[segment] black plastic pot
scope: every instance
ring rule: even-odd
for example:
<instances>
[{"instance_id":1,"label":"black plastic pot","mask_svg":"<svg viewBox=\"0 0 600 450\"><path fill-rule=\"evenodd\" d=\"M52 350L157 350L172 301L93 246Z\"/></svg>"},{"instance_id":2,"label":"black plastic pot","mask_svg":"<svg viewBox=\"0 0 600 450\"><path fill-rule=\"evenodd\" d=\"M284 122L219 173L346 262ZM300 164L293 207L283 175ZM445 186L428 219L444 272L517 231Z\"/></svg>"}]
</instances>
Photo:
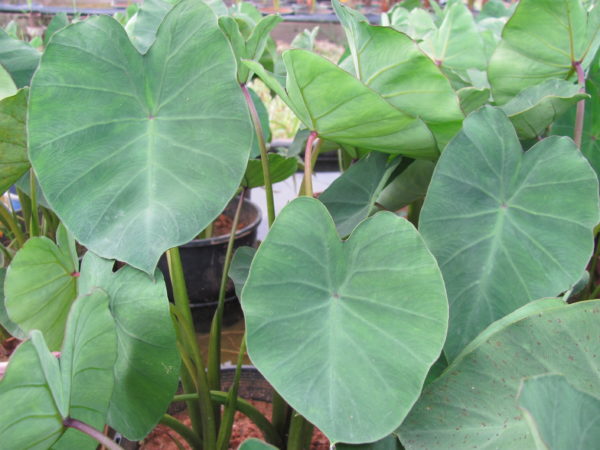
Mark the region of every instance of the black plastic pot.
<instances>
[{"instance_id":1,"label":"black plastic pot","mask_svg":"<svg viewBox=\"0 0 600 450\"><path fill-rule=\"evenodd\" d=\"M217 304L220 285L229 235L228 234L205 239L197 239L179 247L194 323L197 331L202 332L208 331ZM237 231L235 236L234 249L243 246L255 246L257 229L261 219L260 209L253 203L246 199L243 204L239 222L247 225ZM229 280L227 289L223 320L224 325L231 325L241 318L241 309L234 292L233 283ZM173 301L172 293L166 258L162 256L158 266L165 277L169 299ZM233 218L238 199L234 199L223 212L226 216Z\"/></svg>"}]
</instances>

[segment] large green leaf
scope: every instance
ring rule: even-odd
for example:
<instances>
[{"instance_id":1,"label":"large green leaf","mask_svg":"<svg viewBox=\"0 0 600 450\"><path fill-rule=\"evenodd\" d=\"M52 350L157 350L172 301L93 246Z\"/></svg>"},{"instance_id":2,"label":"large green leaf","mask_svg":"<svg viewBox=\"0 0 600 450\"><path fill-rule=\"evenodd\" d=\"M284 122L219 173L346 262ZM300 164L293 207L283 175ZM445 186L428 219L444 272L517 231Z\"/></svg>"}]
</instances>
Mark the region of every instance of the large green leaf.
<instances>
[{"instance_id":1,"label":"large green leaf","mask_svg":"<svg viewBox=\"0 0 600 450\"><path fill-rule=\"evenodd\" d=\"M584 69L588 67L600 43L600 7L597 6L588 14L580 0L521 0L502 32L502 39L493 55L489 65L488 74L494 98L500 105L505 103L524 89L551 78L567 79L574 75L573 63L581 62Z\"/></svg>"},{"instance_id":2,"label":"large green leaf","mask_svg":"<svg viewBox=\"0 0 600 450\"><path fill-rule=\"evenodd\" d=\"M304 197L294 200L281 212L255 256L242 295L250 358L260 371L293 408L322 430L332 442L363 443L383 438L399 425L420 393L427 372L440 353L446 331L447 303L442 279L435 261L410 223L390 213L380 213L362 222L345 242L341 241L331 217L319 200Z\"/></svg>"},{"instance_id":3,"label":"large green leaf","mask_svg":"<svg viewBox=\"0 0 600 450\"><path fill-rule=\"evenodd\" d=\"M443 273L450 303L450 326L445 351L451 361L463 347L489 324L535 298L555 296L568 289L580 278L593 250L593 229L598 221L598 182L594 172L570 139L551 137L538 143L524 154L512 125L502 111L496 108L486 107L466 118L462 130L446 149L437 164L420 217L420 231L437 260Z\"/></svg>"},{"instance_id":4,"label":"large green leaf","mask_svg":"<svg viewBox=\"0 0 600 450\"><path fill-rule=\"evenodd\" d=\"M319 196L319 200L326 206L334 221L338 232L342 236L348 236L358 224L374 212L374 203L391 175L401 160L397 158L389 164L387 155L379 153L371 153L353 165L339 177Z\"/></svg>"},{"instance_id":5,"label":"large green leaf","mask_svg":"<svg viewBox=\"0 0 600 450\"><path fill-rule=\"evenodd\" d=\"M125 27L132 43L140 53L145 54L155 41L158 29L167 14L178 0L144 0L142 6L139 10L128 22Z\"/></svg>"},{"instance_id":6,"label":"large green leaf","mask_svg":"<svg viewBox=\"0 0 600 450\"><path fill-rule=\"evenodd\" d=\"M364 17L334 0L333 5L346 33L352 54L353 67L351 71L366 85L381 95L386 101L399 110L413 116L423 119L434 135L440 150L444 148L447 143L459 130L464 117L460 109L458 98L447 79L431 59L424 55L415 42L406 35L391 28L370 25Z\"/></svg>"},{"instance_id":7,"label":"large green leaf","mask_svg":"<svg viewBox=\"0 0 600 450\"><path fill-rule=\"evenodd\" d=\"M67 430L63 425L63 419L70 417L80 420L97 429L102 428L113 386L112 368L116 354L116 340L114 323L108 309L108 296L99 290L74 302L67 324L65 341L59 362L49 351L41 333L35 329L31 334L31 339L20 345L11 358L5 376L0 382L0 404L11 406L0 408L0 442L5 450L61 448L93 449L97 446L97 442L75 430Z\"/></svg>"},{"instance_id":8,"label":"large green leaf","mask_svg":"<svg viewBox=\"0 0 600 450\"><path fill-rule=\"evenodd\" d=\"M595 170L598 175L600 175L600 54L598 54L589 72L586 84L586 92L591 96L585 103L584 123L583 128L581 150ZM573 137L576 117L576 107L572 107L571 110L558 119L553 125L551 129L552 134Z\"/></svg>"},{"instance_id":9,"label":"large green leaf","mask_svg":"<svg viewBox=\"0 0 600 450\"><path fill-rule=\"evenodd\" d=\"M26 332L35 329L41 330L50 349L54 351L59 349L63 340L65 325L71 305L77 296L77 276L78 261L73 256L68 245L59 246L46 237L35 237L28 240L23 247L16 254L8 268L4 287L5 299L5 305L10 319Z\"/></svg>"},{"instance_id":10,"label":"large green leaf","mask_svg":"<svg viewBox=\"0 0 600 450\"><path fill-rule=\"evenodd\" d=\"M530 139L538 136L551 124L577 102L586 98L586 94L579 93L579 86L563 80L551 79L537 85L525 89L501 108L512 122L520 139Z\"/></svg>"},{"instance_id":11,"label":"large green leaf","mask_svg":"<svg viewBox=\"0 0 600 450\"><path fill-rule=\"evenodd\" d=\"M485 69L487 62L482 38L474 21L473 15L462 1L449 5L444 11L444 18L438 29L423 40L420 45L439 66L454 70Z\"/></svg>"},{"instance_id":12,"label":"large green leaf","mask_svg":"<svg viewBox=\"0 0 600 450\"><path fill-rule=\"evenodd\" d=\"M574 388L563 375L541 375L524 380L519 393L519 404L532 428L532 432L540 449L567 450L575 448L580 449L591 449L596 447L600 441L600 429L598 422L600 415L600 398L593 396Z\"/></svg>"},{"instance_id":13,"label":"large green leaf","mask_svg":"<svg viewBox=\"0 0 600 450\"><path fill-rule=\"evenodd\" d=\"M176 390L179 377L180 361L176 346L175 334L170 316L166 288L160 271L156 270L153 281L144 272L126 266L113 273L114 260L105 260L88 251L83 260L79 287L81 292L88 292L95 288L100 288L107 292L110 299L110 311L115 321L118 344L117 360L113 367L115 383L106 422L132 440L140 440L151 431L165 412Z\"/></svg>"},{"instance_id":14,"label":"large green leaf","mask_svg":"<svg viewBox=\"0 0 600 450\"><path fill-rule=\"evenodd\" d=\"M390 104L387 100L350 74L322 57L302 49L293 49L285 52L283 58L287 71L287 92L273 76L268 74L260 64L252 61L242 61L253 71L272 89L282 98L308 129L316 131L321 138L352 146L391 153L399 153L422 158L436 158L438 153L434 138L423 121L401 111Z\"/></svg>"},{"instance_id":15,"label":"large green leaf","mask_svg":"<svg viewBox=\"0 0 600 450\"><path fill-rule=\"evenodd\" d=\"M535 443L527 422L518 406L517 397L522 378L551 373L560 373L578 390L597 397L600 393L600 343L597 332L600 312L600 301L590 301L567 305L560 299L542 299L526 306L489 327L449 366L441 377L425 389L423 394L399 430L400 439L407 449L425 448L429 449L470 448L527 449L535 448ZM559 398L561 405L569 399Z\"/></svg>"},{"instance_id":16,"label":"large green leaf","mask_svg":"<svg viewBox=\"0 0 600 450\"><path fill-rule=\"evenodd\" d=\"M230 46L218 27L216 18L203 2L183 0L171 10L160 27L155 43L144 56L138 53L119 24L111 17L99 16L70 26L54 34L31 86L28 122L30 158L49 203L79 242L99 255L124 261L151 274L161 254L167 249L189 241L221 212L238 187L246 166L253 133L243 95L235 79L236 67Z\"/></svg>"},{"instance_id":17,"label":"large green leaf","mask_svg":"<svg viewBox=\"0 0 600 450\"><path fill-rule=\"evenodd\" d=\"M23 89L13 96L4 99L0 101L0 194L2 194L24 174L29 169L30 165L26 152L27 148L27 141L25 124L27 107L27 89Z\"/></svg>"},{"instance_id":18,"label":"large green leaf","mask_svg":"<svg viewBox=\"0 0 600 450\"><path fill-rule=\"evenodd\" d=\"M20 40L15 39L10 36L2 29L0 29L0 65L4 67L9 73L18 89L29 85L32 76L38 66L41 54L28 44Z\"/></svg>"}]
</instances>

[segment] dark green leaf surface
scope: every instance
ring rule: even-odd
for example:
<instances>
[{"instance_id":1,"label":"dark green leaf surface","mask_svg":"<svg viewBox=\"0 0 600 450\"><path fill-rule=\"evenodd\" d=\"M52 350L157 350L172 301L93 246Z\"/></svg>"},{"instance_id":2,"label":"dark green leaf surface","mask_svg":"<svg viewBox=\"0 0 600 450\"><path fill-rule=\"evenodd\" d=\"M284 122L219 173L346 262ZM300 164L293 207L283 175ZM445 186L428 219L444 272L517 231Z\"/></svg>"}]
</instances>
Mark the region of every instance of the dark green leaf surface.
<instances>
[{"instance_id":1,"label":"dark green leaf surface","mask_svg":"<svg viewBox=\"0 0 600 450\"><path fill-rule=\"evenodd\" d=\"M600 419L600 398L593 396L574 388L568 381L566 377L559 375L543 375L523 380L518 399L519 405L530 425L539 448L556 450L585 449L594 449L600 442L600 427L597 423Z\"/></svg>"},{"instance_id":2,"label":"dark green leaf surface","mask_svg":"<svg viewBox=\"0 0 600 450\"><path fill-rule=\"evenodd\" d=\"M529 304L490 326L453 362L438 380L426 387L423 394L399 430L400 440L407 449L491 448L506 449L535 449L535 441L529 426L518 406L517 397L522 378L551 373L561 373L574 388L596 397L600 395L600 343L596 327L600 319L600 301L586 301L567 306L561 299L543 299ZM567 399L560 398L561 407L567 404ZM578 448L573 445L567 448Z\"/></svg>"},{"instance_id":3,"label":"dark green leaf surface","mask_svg":"<svg viewBox=\"0 0 600 450\"><path fill-rule=\"evenodd\" d=\"M77 296L77 278L73 275L77 270L77 260L72 257L69 248L59 247L46 237L35 237L28 240L23 247L17 252L8 269L4 286L5 304L10 319L26 332L35 329L41 330L50 349L54 351L59 349L63 340L65 325L71 305Z\"/></svg>"},{"instance_id":4,"label":"dark green leaf surface","mask_svg":"<svg viewBox=\"0 0 600 450\"><path fill-rule=\"evenodd\" d=\"M0 29L0 65L4 67L9 73L19 89L29 85L32 76L38 66L41 54L36 50L25 42L13 38L7 34L4 30Z\"/></svg>"},{"instance_id":5,"label":"dark green leaf surface","mask_svg":"<svg viewBox=\"0 0 600 450\"><path fill-rule=\"evenodd\" d=\"M268 155L268 164L272 183L280 182L288 178L296 172L298 168L298 159L295 157L286 158L278 154L270 153ZM264 186L264 178L261 159L252 159L248 161L248 166L242 182L242 186L249 188Z\"/></svg>"},{"instance_id":6,"label":"dark green leaf surface","mask_svg":"<svg viewBox=\"0 0 600 450\"><path fill-rule=\"evenodd\" d=\"M5 98L0 101L0 194L4 192L14 183L29 169L30 165L26 152L27 148L27 141L25 124L27 107L27 89L23 89L13 96Z\"/></svg>"},{"instance_id":7,"label":"dark green leaf surface","mask_svg":"<svg viewBox=\"0 0 600 450\"><path fill-rule=\"evenodd\" d=\"M338 450L404 450L396 436L393 434L373 443L363 444L338 444L334 447Z\"/></svg>"},{"instance_id":8,"label":"dark green leaf surface","mask_svg":"<svg viewBox=\"0 0 600 450\"><path fill-rule=\"evenodd\" d=\"M551 79L532 87L525 89L501 108L507 115L512 122L520 139L530 139L538 136L552 123L580 100L586 99L586 95L579 92L579 86L563 80Z\"/></svg>"},{"instance_id":9,"label":"dark green leaf surface","mask_svg":"<svg viewBox=\"0 0 600 450\"><path fill-rule=\"evenodd\" d=\"M79 242L103 257L119 259L152 274L160 255L167 249L189 241L220 213L237 188L245 170L252 139L252 128L243 95L235 78L236 66L229 44L218 27L216 18L205 4L191 0L182 0L166 17L159 30L155 43L144 56L139 54L120 25L112 18L100 16L72 25L55 34L48 47L31 89L28 121L30 158L49 203Z\"/></svg>"},{"instance_id":10,"label":"dark green leaf surface","mask_svg":"<svg viewBox=\"0 0 600 450\"><path fill-rule=\"evenodd\" d=\"M373 212L375 201L390 176L401 160L397 158L389 164L387 155L376 152L368 155L353 165L339 177L319 196L319 200L326 206L334 221L338 232L342 236L348 236L356 226Z\"/></svg>"},{"instance_id":11,"label":"dark green leaf surface","mask_svg":"<svg viewBox=\"0 0 600 450\"><path fill-rule=\"evenodd\" d=\"M245 440L238 448L238 450L272 450L277 448L259 439L254 438L250 438Z\"/></svg>"},{"instance_id":12,"label":"dark green leaf surface","mask_svg":"<svg viewBox=\"0 0 600 450\"><path fill-rule=\"evenodd\" d=\"M387 186L381 192L376 202L380 204L385 208L392 211L396 211L406 206L415 201L425 197L435 165L433 162L424 160L415 160Z\"/></svg>"},{"instance_id":13,"label":"dark green leaf surface","mask_svg":"<svg viewBox=\"0 0 600 450\"><path fill-rule=\"evenodd\" d=\"M113 368L115 379L114 391L110 400L107 423L133 441L141 439L152 430L166 410L177 387L180 363L175 341L175 335L169 312L168 301L165 284L161 274L157 269L153 280L144 273L131 267L126 266L113 273L114 261L105 260L88 251L83 260L79 287L81 292L88 292L95 288L102 288L110 298L110 311L115 321L118 344L117 360Z\"/></svg>"},{"instance_id":14,"label":"dark green leaf surface","mask_svg":"<svg viewBox=\"0 0 600 450\"><path fill-rule=\"evenodd\" d=\"M502 39L493 55L489 65L488 75L492 87L493 97L498 104L504 104L525 88L533 86L551 78L565 79L574 77L573 63L580 60L584 69L588 67L600 43L600 7L596 6L588 15L580 0L521 0L502 33Z\"/></svg>"},{"instance_id":15,"label":"dark green leaf surface","mask_svg":"<svg viewBox=\"0 0 600 450\"><path fill-rule=\"evenodd\" d=\"M439 354L446 333L447 303L443 283L436 263L416 231L409 222L390 213L380 213L362 222L345 242L341 241L331 217L324 206L316 199L304 197L293 201L280 213L267 237L256 253L242 295L242 304L246 321L248 352L254 364L292 407L325 433L331 441L352 443L371 442L385 437L399 425L420 393L427 372Z\"/></svg>"},{"instance_id":16,"label":"dark green leaf surface","mask_svg":"<svg viewBox=\"0 0 600 450\"><path fill-rule=\"evenodd\" d=\"M580 277L593 251L593 229L598 221L598 183L594 172L570 139L552 137L539 142L524 154L511 123L500 109L485 107L467 118L461 131L445 150L437 164L420 217L420 231L437 260L443 273L450 304L450 326L445 350L450 361L478 334L489 324L535 298L554 296L568 290Z\"/></svg>"}]
</instances>

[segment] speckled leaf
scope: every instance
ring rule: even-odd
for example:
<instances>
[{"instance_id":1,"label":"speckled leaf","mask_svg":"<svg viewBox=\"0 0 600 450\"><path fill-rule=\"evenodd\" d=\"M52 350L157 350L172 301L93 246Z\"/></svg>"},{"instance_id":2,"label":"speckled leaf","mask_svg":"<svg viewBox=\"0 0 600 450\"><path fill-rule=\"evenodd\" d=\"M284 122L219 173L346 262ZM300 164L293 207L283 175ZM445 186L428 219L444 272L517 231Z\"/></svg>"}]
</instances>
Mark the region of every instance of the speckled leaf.
<instances>
[{"instance_id":1,"label":"speckled leaf","mask_svg":"<svg viewBox=\"0 0 600 450\"><path fill-rule=\"evenodd\" d=\"M579 86L567 81L555 79L551 79L532 87L525 89L501 108L512 122L520 139L529 139L537 137L552 123L580 100L587 99L587 95L579 92Z\"/></svg>"},{"instance_id":2,"label":"speckled leaf","mask_svg":"<svg viewBox=\"0 0 600 450\"><path fill-rule=\"evenodd\" d=\"M88 251L83 260L79 287L81 292L87 292L95 288L100 288L107 292L110 299L110 311L115 320L118 343L117 361L114 365L115 386L110 402L107 419L107 423L133 441L141 439L152 430L167 409L178 384L180 362L176 346L175 335L169 311L166 287L160 271L156 270L153 280L144 273L131 267L126 266L113 273L114 260L105 260Z\"/></svg>"},{"instance_id":3,"label":"speckled leaf","mask_svg":"<svg viewBox=\"0 0 600 450\"><path fill-rule=\"evenodd\" d=\"M600 442L600 429L598 422L600 415L600 398L574 388L567 380L566 376L555 375L542 375L525 379L522 383L518 398L519 405L530 425L532 433L540 450L550 449L554 450L589 449L595 448Z\"/></svg>"},{"instance_id":4,"label":"speckled leaf","mask_svg":"<svg viewBox=\"0 0 600 450\"><path fill-rule=\"evenodd\" d=\"M95 449L97 442L78 431L65 429L62 424L63 418L72 417L82 421L97 429L102 429L114 380L112 370L116 354L115 326L108 309L108 296L99 290L74 302L67 322L65 342L59 360L50 353L41 333L36 330L32 331L31 338L20 345L12 356L4 378L0 382L0 403L12 407L0 409L0 441L3 449L9 450L58 448L63 449Z\"/></svg>"},{"instance_id":5,"label":"speckled leaf","mask_svg":"<svg viewBox=\"0 0 600 450\"><path fill-rule=\"evenodd\" d=\"M26 332L35 329L41 330L50 349L54 351L59 349L63 340L65 325L71 305L77 296L77 278L73 275L77 272L78 260L74 259L68 247L60 247L46 237L35 237L28 240L22 248L18 251L8 268L4 285L5 305L10 319Z\"/></svg>"},{"instance_id":6,"label":"speckled leaf","mask_svg":"<svg viewBox=\"0 0 600 450\"><path fill-rule=\"evenodd\" d=\"M499 104L505 103L525 88L533 86L551 78L566 79L575 77L573 63L580 60L584 69L588 67L600 44L600 6L597 6L588 14L580 0L521 0L503 30L502 39L495 51L489 65L488 73L494 99Z\"/></svg>"},{"instance_id":7,"label":"speckled leaf","mask_svg":"<svg viewBox=\"0 0 600 450\"><path fill-rule=\"evenodd\" d=\"M437 164L421 213L419 227L428 246L436 257L443 273L450 304L450 328L444 350L450 361L479 333L489 324L535 298L554 296L568 290L580 277L593 251L593 229L599 220L598 183L595 173L570 139L553 137L541 140L524 154L512 124L500 109L485 107L466 118L462 130L446 149Z\"/></svg>"},{"instance_id":8,"label":"speckled leaf","mask_svg":"<svg viewBox=\"0 0 600 450\"><path fill-rule=\"evenodd\" d=\"M11 76L17 88L21 88L29 85L32 76L38 66L41 54L28 44L20 40L15 39L10 36L2 29L0 29L0 65L4 67Z\"/></svg>"},{"instance_id":9,"label":"speckled leaf","mask_svg":"<svg viewBox=\"0 0 600 450\"><path fill-rule=\"evenodd\" d=\"M43 61L32 82L28 114L29 156L49 204L82 245L104 257L118 259L152 274L160 255L169 248L188 242L221 212L238 187L246 166L253 133L245 101L235 77L236 65L230 46L218 27L216 17L203 2L183 0L168 13L160 27L155 42L145 55L139 54L117 21L107 16L97 16L70 26L55 34L44 54Z\"/></svg>"},{"instance_id":10,"label":"speckled leaf","mask_svg":"<svg viewBox=\"0 0 600 450\"><path fill-rule=\"evenodd\" d=\"M518 406L517 397L522 378L550 373L561 373L574 388L596 397L600 395L600 343L597 330L600 314L600 301L595 300L566 305L561 299L543 299L527 305L489 327L452 363L440 378L426 388L423 394L399 430L400 440L407 449L491 448L535 449L534 437ZM561 405L569 399L559 398Z\"/></svg>"},{"instance_id":11,"label":"speckled leaf","mask_svg":"<svg viewBox=\"0 0 600 450\"><path fill-rule=\"evenodd\" d=\"M388 435L400 424L420 393L427 372L439 355L446 331L447 303L443 283L436 263L416 231L409 222L388 212L377 214L363 221L346 241L341 241L331 217L322 203L315 199L305 197L294 200L282 210L254 257L242 296L242 305L246 321L248 352L254 364L292 407L325 433L332 442L362 443L375 441Z\"/></svg>"},{"instance_id":12,"label":"speckled leaf","mask_svg":"<svg viewBox=\"0 0 600 450\"><path fill-rule=\"evenodd\" d=\"M326 206L334 221L340 236L348 236L358 224L374 212L374 203L391 175L401 160L397 158L388 164L388 155L378 153L371 153L354 164L340 176L319 196L319 200Z\"/></svg>"},{"instance_id":13,"label":"speckled leaf","mask_svg":"<svg viewBox=\"0 0 600 450\"><path fill-rule=\"evenodd\" d=\"M0 195L3 193L13 184L29 169L30 165L26 152L27 148L27 141L25 124L27 107L27 89L23 89L13 96L5 98L0 101Z\"/></svg>"}]
</instances>

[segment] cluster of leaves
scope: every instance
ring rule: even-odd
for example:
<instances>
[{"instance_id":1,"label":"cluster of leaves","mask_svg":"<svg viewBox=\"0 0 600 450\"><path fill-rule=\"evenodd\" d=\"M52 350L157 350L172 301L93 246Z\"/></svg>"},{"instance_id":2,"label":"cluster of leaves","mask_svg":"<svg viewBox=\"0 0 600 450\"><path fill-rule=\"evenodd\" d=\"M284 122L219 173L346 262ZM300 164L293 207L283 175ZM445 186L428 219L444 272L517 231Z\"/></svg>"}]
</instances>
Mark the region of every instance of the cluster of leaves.
<instances>
[{"instance_id":1,"label":"cluster of leaves","mask_svg":"<svg viewBox=\"0 0 600 450\"><path fill-rule=\"evenodd\" d=\"M228 12L220 2L152 0L131 15L125 27L111 17L95 17L67 26L53 35L42 54L9 36L0 53L0 114L3 191L30 170L30 193L61 219L54 241L33 232L0 275L3 289L0 323L14 336L29 337L16 352L0 385L0 400L18 407L0 412L0 441L12 448L91 448L96 444L66 426L74 419L99 429L106 423L132 439L142 438L159 421L176 388L183 342L172 328L165 286L156 264L162 252L191 240L215 218L239 188L264 185L266 165L278 181L296 170L297 159L271 153L260 163L257 142L268 138L268 118L261 114L262 136L253 127L242 87L256 74L293 110L305 128L298 140L319 138L318 148L336 148L352 165L318 198L298 198L283 209L258 251L243 248L234 258L231 275L240 294L246 322L248 352L254 364L296 412L321 429L332 442L383 447L436 448L478 446L533 448L592 447L599 437L592 423L600 407L597 325L600 305L595 299L568 305L594 250L595 229L600 219L596 149L600 31L600 7L575 0L521 0L513 11L491 0L476 19L460 0L429 12L405 1L384 17L385 27L370 25L362 15L332 0L348 39L349 55L337 65L302 47L286 51L279 63L267 34L280 21L242 5ZM567 136L583 125L581 152ZM409 204L412 223L390 212ZM74 239L88 249L79 268ZM285 66L285 86L271 72ZM584 91L576 76L588 72ZM127 264L114 272L114 259ZM245 447L267 446L252 440ZM59 361L50 352L61 350Z\"/></svg>"}]
</instances>

